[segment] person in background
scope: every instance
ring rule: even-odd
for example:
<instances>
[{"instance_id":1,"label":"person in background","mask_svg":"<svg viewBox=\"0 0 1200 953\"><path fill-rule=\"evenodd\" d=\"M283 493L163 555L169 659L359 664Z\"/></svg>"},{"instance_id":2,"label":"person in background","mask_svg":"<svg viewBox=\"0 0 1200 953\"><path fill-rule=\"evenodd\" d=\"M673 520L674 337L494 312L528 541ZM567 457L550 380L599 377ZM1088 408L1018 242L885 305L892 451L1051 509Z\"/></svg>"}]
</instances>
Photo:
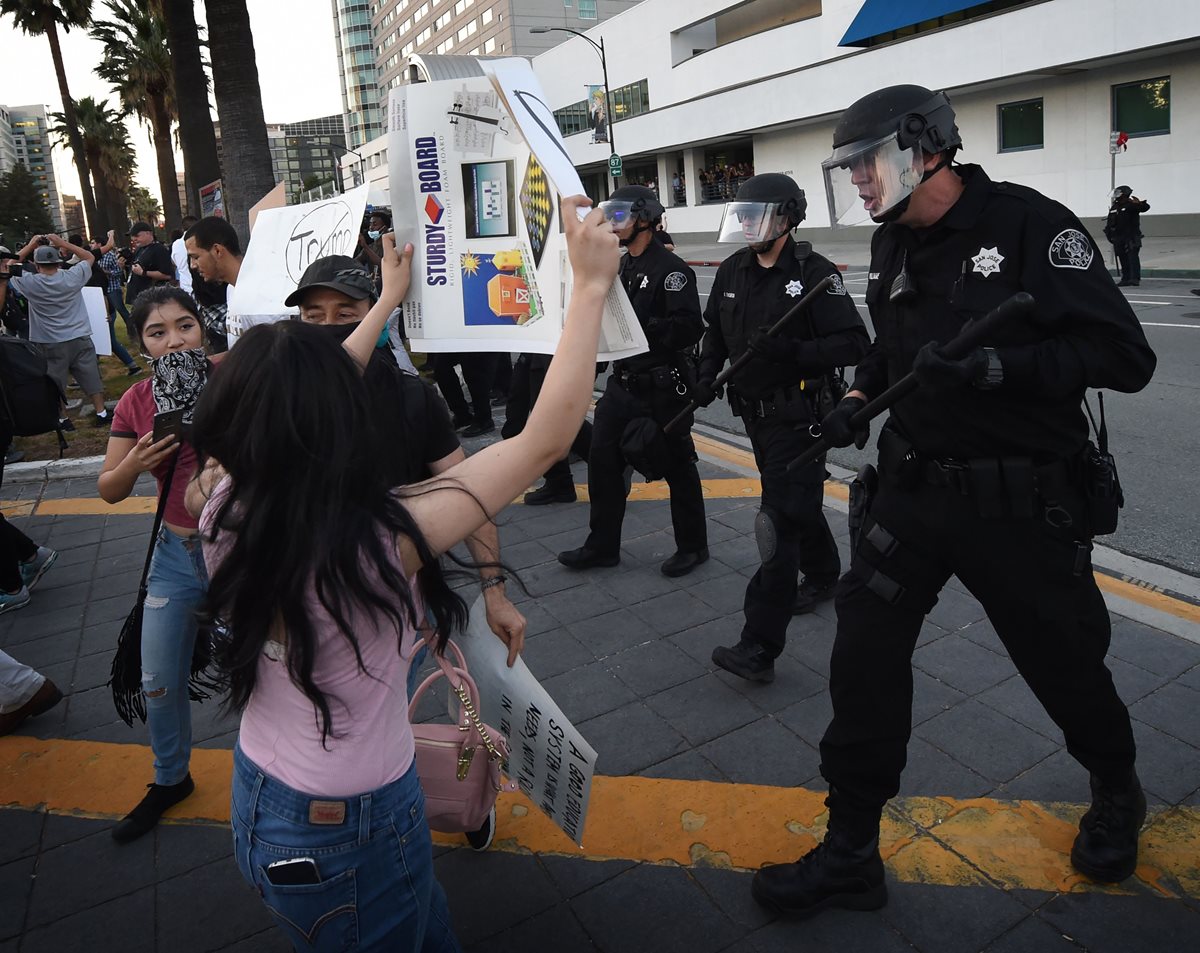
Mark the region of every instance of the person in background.
<instances>
[{"instance_id":1,"label":"person in background","mask_svg":"<svg viewBox=\"0 0 1200 953\"><path fill-rule=\"evenodd\" d=\"M197 300L201 308L201 316L208 334L209 346L214 354L228 350L227 326L228 288L236 286L243 258L239 237L227 220L219 216L208 216L198 221L185 232L184 239L190 266L208 287L199 288ZM227 287L225 294L221 295L215 286L219 283Z\"/></svg>"},{"instance_id":2,"label":"person in background","mask_svg":"<svg viewBox=\"0 0 1200 953\"><path fill-rule=\"evenodd\" d=\"M132 262L127 262L130 270L127 286L127 298L130 308L134 305L140 293L150 287L169 283L175 280L175 271L170 252L163 244L156 239L152 226L145 222L137 222L132 225L129 237L134 256Z\"/></svg>"},{"instance_id":3,"label":"person in background","mask_svg":"<svg viewBox=\"0 0 1200 953\"><path fill-rule=\"evenodd\" d=\"M1118 286L1140 286L1141 267L1140 262L1140 251L1143 236L1140 226L1140 214L1149 211L1150 204L1133 195L1130 186L1122 185L1113 190L1112 202L1104 228L1104 234L1113 245L1119 264L1121 276Z\"/></svg>"},{"instance_id":4,"label":"person in background","mask_svg":"<svg viewBox=\"0 0 1200 953\"><path fill-rule=\"evenodd\" d=\"M57 559L57 552L34 543L0 513L0 614L25 608L31 601L31 590ZM43 679L37 673L0 652L0 735L8 733L26 718L41 713L56 704L61 695L43 706L56 689L47 694L41 693ZM13 437L12 426L0 402L0 487L3 482L3 472ZM0 379L0 391L8 383Z\"/></svg>"},{"instance_id":5,"label":"person in background","mask_svg":"<svg viewBox=\"0 0 1200 953\"><path fill-rule=\"evenodd\" d=\"M47 361L49 375L57 382L62 393L66 393L68 372L72 375L93 404L95 426L108 426L112 417L106 409L97 356L91 337L91 324L81 290L91 277L92 253L85 248L70 245L56 235L34 236L18 254L21 261L32 255L37 272L33 275L11 275L11 260L0 261L0 273L9 273L8 280L0 280L0 307L4 306L7 293L15 291L23 295L29 304L30 341L39 345ZM87 263L87 268L62 268L63 250ZM60 428L74 431L74 425L65 415L65 405L60 411Z\"/></svg>"},{"instance_id":6,"label":"person in background","mask_svg":"<svg viewBox=\"0 0 1200 953\"><path fill-rule=\"evenodd\" d=\"M42 714L54 708L64 697L54 682L0 650L0 737L10 734L28 719ZM5 611L0 598L0 612Z\"/></svg>"},{"instance_id":7,"label":"person in background","mask_svg":"<svg viewBox=\"0 0 1200 953\"><path fill-rule=\"evenodd\" d=\"M193 278L187 249L185 245L185 233L199 221L196 217L191 215L185 215L182 220L183 228L172 235L171 256L179 287L189 294L193 294Z\"/></svg>"},{"instance_id":8,"label":"person in background","mask_svg":"<svg viewBox=\"0 0 1200 953\"><path fill-rule=\"evenodd\" d=\"M105 296L106 311L112 354L126 367L128 376L136 376L143 371L119 340L115 332L115 319L118 302L128 325L128 314L122 298L122 290L120 281L121 271L115 250L115 231L109 230L106 241L102 243L99 239L93 239L89 247L96 259L92 267L92 276L88 283L88 287L99 287ZM110 293L115 279L116 285L116 296Z\"/></svg>"}]
</instances>

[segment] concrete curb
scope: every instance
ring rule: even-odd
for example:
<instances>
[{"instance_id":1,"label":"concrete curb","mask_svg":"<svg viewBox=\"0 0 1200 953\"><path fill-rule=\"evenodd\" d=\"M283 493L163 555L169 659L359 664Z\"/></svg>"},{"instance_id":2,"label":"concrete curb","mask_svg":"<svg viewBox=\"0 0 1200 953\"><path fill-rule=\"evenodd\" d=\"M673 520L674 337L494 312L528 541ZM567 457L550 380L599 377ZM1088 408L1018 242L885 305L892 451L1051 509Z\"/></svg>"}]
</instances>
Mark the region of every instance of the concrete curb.
<instances>
[{"instance_id":1,"label":"concrete curb","mask_svg":"<svg viewBox=\"0 0 1200 953\"><path fill-rule=\"evenodd\" d=\"M33 483L99 476L104 460L103 454L83 458L18 463L5 467L3 476L6 483Z\"/></svg>"}]
</instances>

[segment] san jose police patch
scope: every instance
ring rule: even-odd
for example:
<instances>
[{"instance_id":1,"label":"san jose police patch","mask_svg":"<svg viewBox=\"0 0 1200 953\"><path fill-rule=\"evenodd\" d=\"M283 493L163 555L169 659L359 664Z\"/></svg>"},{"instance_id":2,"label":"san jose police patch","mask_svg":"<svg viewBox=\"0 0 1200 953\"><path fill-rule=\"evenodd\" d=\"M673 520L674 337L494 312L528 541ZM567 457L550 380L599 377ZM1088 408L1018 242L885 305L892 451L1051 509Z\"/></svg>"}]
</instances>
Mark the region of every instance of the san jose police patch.
<instances>
[{"instance_id":1,"label":"san jose police patch","mask_svg":"<svg viewBox=\"0 0 1200 953\"><path fill-rule=\"evenodd\" d=\"M831 283L827 290L827 294L834 295L846 295L847 292L840 274L834 274L829 277L831 277Z\"/></svg>"},{"instance_id":2,"label":"san jose police patch","mask_svg":"<svg viewBox=\"0 0 1200 953\"><path fill-rule=\"evenodd\" d=\"M670 292L677 292L682 290L687 284L687 278L685 274L681 272L672 272L664 279L664 289Z\"/></svg>"},{"instance_id":3,"label":"san jose police patch","mask_svg":"<svg viewBox=\"0 0 1200 953\"><path fill-rule=\"evenodd\" d=\"M1077 229L1072 228L1061 231L1052 241L1048 251L1049 261L1054 267L1068 269L1087 270L1094 258L1094 249L1087 235Z\"/></svg>"}]
</instances>

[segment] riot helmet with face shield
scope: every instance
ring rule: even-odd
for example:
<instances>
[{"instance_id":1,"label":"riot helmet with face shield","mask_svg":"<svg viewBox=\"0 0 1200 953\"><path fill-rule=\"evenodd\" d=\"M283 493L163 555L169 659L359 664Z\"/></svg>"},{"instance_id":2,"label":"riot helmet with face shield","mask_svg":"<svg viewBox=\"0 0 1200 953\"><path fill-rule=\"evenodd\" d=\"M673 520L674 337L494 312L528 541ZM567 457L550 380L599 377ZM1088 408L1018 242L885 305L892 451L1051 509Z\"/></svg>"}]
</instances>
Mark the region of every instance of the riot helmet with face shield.
<instances>
[{"instance_id":1,"label":"riot helmet with face shield","mask_svg":"<svg viewBox=\"0 0 1200 953\"><path fill-rule=\"evenodd\" d=\"M904 212L915 188L949 163L962 143L951 103L944 93L913 85L898 85L870 93L847 108L834 130L833 154L822 165L831 222L834 227L895 220ZM941 155L942 159L933 169L925 170L926 157Z\"/></svg>"},{"instance_id":2,"label":"riot helmet with face shield","mask_svg":"<svg viewBox=\"0 0 1200 953\"><path fill-rule=\"evenodd\" d=\"M632 222L632 230L619 240L622 246L628 246L642 232L653 232L664 213L664 208L653 190L646 186L636 185L627 185L619 188L612 192L608 200L600 203L599 208L613 227L614 232L621 233Z\"/></svg>"},{"instance_id":3,"label":"riot helmet with face shield","mask_svg":"<svg viewBox=\"0 0 1200 953\"><path fill-rule=\"evenodd\" d=\"M791 177L782 173L763 173L750 178L740 187L734 200L725 205L717 242L744 242L755 252L765 252L775 241L795 228L806 216L807 204L805 193Z\"/></svg>"}]
</instances>

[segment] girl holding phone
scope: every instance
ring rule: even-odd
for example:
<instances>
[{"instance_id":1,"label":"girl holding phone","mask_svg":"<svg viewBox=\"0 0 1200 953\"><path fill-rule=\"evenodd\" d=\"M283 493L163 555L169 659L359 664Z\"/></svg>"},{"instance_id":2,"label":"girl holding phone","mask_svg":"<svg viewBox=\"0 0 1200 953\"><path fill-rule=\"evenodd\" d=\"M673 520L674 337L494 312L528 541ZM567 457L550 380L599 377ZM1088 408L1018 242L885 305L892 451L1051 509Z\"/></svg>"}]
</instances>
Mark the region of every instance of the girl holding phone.
<instances>
[{"instance_id":1,"label":"girl holding phone","mask_svg":"<svg viewBox=\"0 0 1200 953\"><path fill-rule=\"evenodd\" d=\"M603 303L618 269L618 240L598 210L578 219L591 201L579 196L562 203L575 284L563 333L538 403L521 435L486 448L428 481L401 489L388 486L372 454L369 397L361 375L388 316L408 292L412 247L398 255L393 234L383 236L381 298L339 348L321 328L288 321L251 328L230 353L196 411L195 444L208 463L189 490L188 503L202 514L201 532L212 576L208 606L231 633L216 655L230 686L230 704L242 714L235 754L231 816L236 863L297 950L457 951L444 894L436 882L407 709L406 675L428 613L435 623L437 651L465 620L467 606L448 586L438 556L473 533L566 452L589 404Z\"/></svg>"},{"instance_id":2,"label":"girl holding phone","mask_svg":"<svg viewBox=\"0 0 1200 953\"><path fill-rule=\"evenodd\" d=\"M187 486L196 466L196 452L180 431L186 433L193 407L207 379L208 367L197 305L190 295L176 287L160 286L144 291L134 304L130 321L152 366L152 377L135 384L122 396L115 409L105 460L98 481L99 496L111 504L128 498L142 473L154 473L160 494L171 475L163 524L155 545L142 624L142 680L154 766L154 780L141 802L111 831L114 839L123 844L150 832L166 809L190 795L195 787L189 772L191 745L191 713L187 686L197 629L196 613L206 593L207 579L195 519L183 505ZM160 435L154 434L157 417Z\"/></svg>"}]
</instances>

